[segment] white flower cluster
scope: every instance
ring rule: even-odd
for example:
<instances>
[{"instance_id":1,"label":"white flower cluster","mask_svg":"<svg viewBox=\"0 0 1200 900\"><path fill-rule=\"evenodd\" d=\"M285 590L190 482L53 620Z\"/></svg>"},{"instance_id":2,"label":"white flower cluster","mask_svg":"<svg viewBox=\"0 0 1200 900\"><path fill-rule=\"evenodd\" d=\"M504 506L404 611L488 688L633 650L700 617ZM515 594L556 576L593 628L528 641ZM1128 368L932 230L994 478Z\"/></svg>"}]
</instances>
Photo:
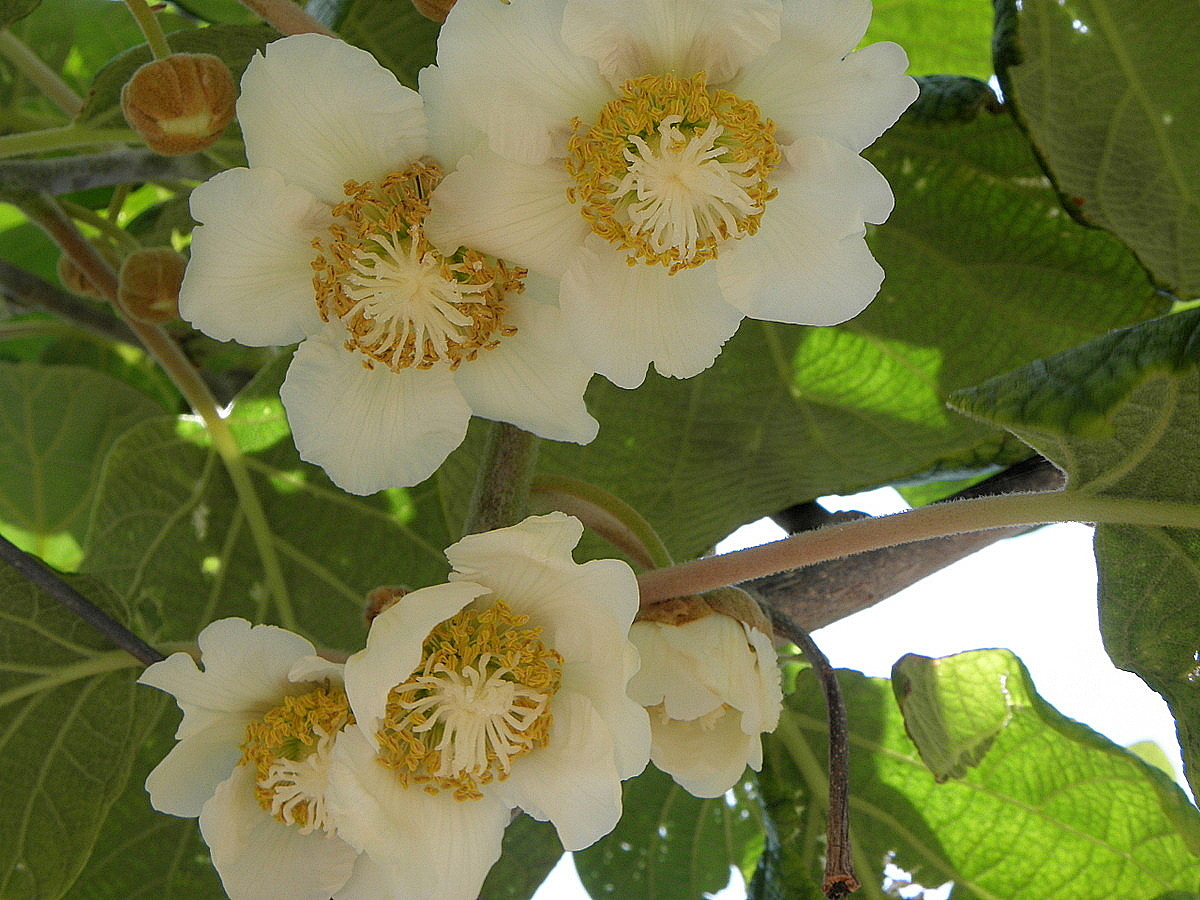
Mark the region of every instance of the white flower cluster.
<instances>
[{"instance_id":1,"label":"white flower cluster","mask_svg":"<svg viewBox=\"0 0 1200 900\"><path fill-rule=\"evenodd\" d=\"M458 0L440 33L437 64L421 72L421 94L403 87L367 53L328 37L301 34L275 42L246 69L237 108L250 167L225 171L193 191L193 253L180 296L180 314L211 336L257 346L300 342L281 392L298 449L345 490L361 494L416 483L431 475L463 438L471 415L508 422L546 438L587 444L599 428L584 406L583 391L595 372L626 388L640 385L651 362L664 375L687 378L709 367L744 317L814 325L839 323L861 311L877 293L883 274L864 243L865 224L883 222L893 206L891 188L860 154L917 96L903 50L888 42L855 50L870 19L871 0Z\"/></svg>"}]
</instances>

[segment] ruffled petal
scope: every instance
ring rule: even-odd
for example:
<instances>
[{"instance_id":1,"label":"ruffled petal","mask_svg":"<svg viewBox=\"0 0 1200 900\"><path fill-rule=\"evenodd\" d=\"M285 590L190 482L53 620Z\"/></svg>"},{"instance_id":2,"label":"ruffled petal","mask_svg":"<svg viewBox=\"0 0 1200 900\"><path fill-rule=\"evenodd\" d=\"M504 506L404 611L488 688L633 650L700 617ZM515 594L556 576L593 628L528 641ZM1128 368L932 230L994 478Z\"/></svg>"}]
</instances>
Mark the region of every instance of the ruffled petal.
<instances>
[{"instance_id":1,"label":"ruffled petal","mask_svg":"<svg viewBox=\"0 0 1200 900\"><path fill-rule=\"evenodd\" d=\"M518 328L517 334L501 339L498 347L481 354L455 371L456 382L474 414L485 418L512 423L543 438L586 444L595 438L599 425L587 410L582 396L593 373L575 355L558 307L541 304L530 294L534 287L528 284L525 294L510 299L506 323Z\"/></svg>"},{"instance_id":2,"label":"ruffled petal","mask_svg":"<svg viewBox=\"0 0 1200 900\"><path fill-rule=\"evenodd\" d=\"M353 728L337 739L327 801L338 822L340 836L369 854L388 873L392 882L389 897L399 900L438 900L476 897L488 871L500 855L502 835L510 817L508 805L487 796L471 802L455 801L450 793L428 794L418 785L404 788L394 772L376 763L374 744Z\"/></svg>"},{"instance_id":3,"label":"ruffled petal","mask_svg":"<svg viewBox=\"0 0 1200 900\"><path fill-rule=\"evenodd\" d=\"M642 621L634 623L630 631L630 639L638 650L642 665L629 684L629 695L646 707L664 704L666 713L673 718L684 720L696 719L717 709L728 698L724 693L714 692L706 682L707 653L716 652L718 661L724 656L719 640L704 640L705 635L688 630L695 622L680 627ZM684 653L670 640L677 632L692 639L685 642ZM709 615L705 620L717 618ZM729 619L731 625L739 624Z\"/></svg>"},{"instance_id":4,"label":"ruffled petal","mask_svg":"<svg viewBox=\"0 0 1200 900\"><path fill-rule=\"evenodd\" d=\"M321 327L312 284L313 238L323 234L331 221L330 208L301 187L287 184L277 172L267 169L233 169L220 173L191 192L191 214L201 225L193 230L191 254L180 291L180 315L211 337L255 346L288 344L302 339Z\"/></svg>"},{"instance_id":5,"label":"ruffled petal","mask_svg":"<svg viewBox=\"0 0 1200 900\"><path fill-rule=\"evenodd\" d=\"M613 0L603 3L569 0L564 11L563 40L576 53L594 59L612 86L617 89L625 81L643 75L670 72L685 76L705 71L710 84L720 84L779 40L781 12L779 0L688 0Z\"/></svg>"},{"instance_id":6,"label":"ruffled petal","mask_svg":"<svg viewBox=\"0 0 1200 900\"><path fill-rule=\"evenodd\" d=\"M696 722L652 720L653 740L651 759L655 766L670 775L677 783L694 796L707 798L720 796L733 787L741 777L749 762L757 761L756 769L761 766L761 738L757 733L748 736L741 727L741 714L731 710L706 729Z\"/></svg>"},{"instance_id":7,"label":"ruffled petal","mask_svg":"<svg viewBox=\"0 0 1200 900\"><path fill-rule=\"evenodd\" d=\"M562 10L567 0L529 0L508 4L484 0L460 0L453 8L441 30L438 42L438 67L444 71L456 111L487 133L492 150L515 161L538 164L551 156L563 156L574 116L589 122L614 93L593 61L569 51L561 39Z\"/></svg>"},{"instance_id":8,"label":"ruffled petal","mask_svg":"<svg viewBox=\"0 0 1200 900\"><path fill-rule=\"evenodd\" d=\"M643 382L648 364L652 361L660 375L687 379L711 366L725 341L736 332L743 315L724 300L718 288L712 262L671 275L661 266L627 264L625 255L598 236L591 235L563 277L560 298L561 306L575 337L578 352L585 362L620 387L635 388Z\"/></svg>"},{"instance_id":9,"label":"ruffled petal","mask_svg":"<svg viewBox=\"0 0 1200 900\"><path fill-rule=\"evenodd\" d=\"M432 586L406 594L376 617L372 623L365 648L350 656L344 668L346 694L362 734L373 740L379 721L384 717L388 693L394 687L405 682L420 662L424 639L436 625L455 614L477 597L487 592L485 587L461 580L455 583Z\"/></svg>"},{"instance_id":10,"label":"ruffled petal","mask_svg":"<svg viewBox=\"0 0 1200 900\"><path fill-rule=\"evenodd\" d=\"M609 731L590 703L580 695L560 690L553 700L553 718L548 744L516 760L508 777L490 786L488 791L502 798L507 805L518 806L534 818L553 822L564 848L570 852L589 846L614 828L621 815L621 790Z\"/></svg>"},{"instance_id":11,"label":"ruffled petal","mask_svg":"<svg viewBox=\"0 0 1200 900\"><path fill-rule=\"evenodd\" d=\"M806 325L833 325L854 317L875 298L883 279L883 271L866 246L864 221L881 222L891 210L892 195L885 179L866 161L837 144L819 139L804 139L789 148L788 159L794 166L775 181L780 194L768 203L758 234L729 244L716 263L720 286L728 302L752 318Z\"/></svg>"},{"instance_id":12,"label":"ruffled petal","mask_svg":"<svg viewBox=\"0 0 1200 900\"><path fill-rule=\"evenodd\" d=\"M386 488L412 486L430 476L464 438L471 413L450 372L443 369L392 371L380 365L366 370L357 354L344 349L341 328L336 325L300 344L280 392L301 458L322 467L334 483L351 494L369 494Z\"/></svg>"},{"instance_id":13,"label":"ruffled petal","mask_svg":"<svg viewBox=\"0 0 1200 900\"><path fill-rule=\"evenodd\" d=\"M298 828L281 824L261 808L254 795L254 772L249 766L238 766L233 775L219 786L200 814L200 827L227 895L240 900L326 900L343 886L350 876L358 854L350 845L319 830L304 836Z\"/></svg>"},{"instance_id":14,"label":"ruffled petal","mask_svg":"<svg viewBox=\"0 0 1200 900\"><path fill-rule=\"evenodd\" d=\"M244 74L237 111L251 165L275 168L291 183L300 185L331 205L344 199L343 185L346 180L369 181L404 168L426 152L426 128L420 95L401 84L368 53L331 37L303 33L274 42L252 59Z\"/></svg>"},{"instance_id":15,"label":"ruffled petal","mask_svg":"<svg viewBox=\"0 0 1200 900\"><path fill-rule=\"evenodd\" d=\"M783 43L760 61L748 66L729 88L740 96L752 99L764 116L777 124L777 136L784 142L815 135L837 141L856 153L873 143L919 95L915 80L904 74L909 64L904 49L891 42L875 43L845 57L807 53L786 35Z\"/></svg>"},{"instance_id":16,"label":"ruffled petal","mask_svg":"<svg viewBox=\"0 0 1200 900\"><path fill-rule=\"evenodd\" d=\"M240 745L246 740L246 728L254 719L252 715L224 714L201 731L193 733L176 744L147 777L145 784L153 808L167 814L189 818L198 816L205 803L211 798L218 785L229 778L241 758Z\"/></svg>"},{"instance_id":17,"label":"ruffled petal","mask_svg":"<svg viewBox=\"0 0 1200 900\"><path fill-rule=\"evenodd\" d=\"M560 692L572 692L587 699L605 724L612 741L613 760L619 777L623 780L640 774L648 762L651 743L651 725L646 709L627 694L626 688L633 673L637 671L639 659L636 648L622 639L622 669L615 672L613 651L599 641L593 642L594 652L585 657L576 650L565 654ZM580 627L596 627L589 621Z\"/></svg>"},{"instance_id":18,"label":"ruffled petal","mask_svg":"<svg viewBox=\"0 0 1200 900\"><path fill-rule=\"evenodd\" d=\"M537 165L517 164L485 149L459 161L458 168L441 182L430 197L431 210L424 223L425 234L442 253L451 253L461 246L473 248L554 278L561 277L569 260L581 247L591 229L567 198L567 190L575 183L558 160Z\"/></svg>"}]
</instances>

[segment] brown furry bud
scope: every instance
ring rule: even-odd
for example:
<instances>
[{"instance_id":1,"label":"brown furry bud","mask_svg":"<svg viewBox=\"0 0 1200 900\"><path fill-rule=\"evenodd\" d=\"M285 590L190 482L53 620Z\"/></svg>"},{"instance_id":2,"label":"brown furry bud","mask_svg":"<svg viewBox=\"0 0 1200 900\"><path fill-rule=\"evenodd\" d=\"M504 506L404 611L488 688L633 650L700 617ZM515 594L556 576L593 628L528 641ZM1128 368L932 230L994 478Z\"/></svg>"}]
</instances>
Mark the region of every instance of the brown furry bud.
<instances>
[{"instance_id":1,"label":"brown furry bud","mask_svg":"<svg viewBox=\"0 0 1200 900\"><path fill-rule=\"evenodd\" d=\"M728 616L773 638L773 629L769 620L757 602L747 592L729 585L701 595L691 595L648 605L642 608L636 617L637 621L651 621L669 625L679 626L715 614Z\"/></svg>"},{"instance_id":2,"label":"brown furry bud","mask_svg":"<svg viewBox=\"0 0 1200 900\"><path fill-rule=\"evenodd\" d=\"M83 273L69 256L63 254L57 260L56 269L59 280L67 289L77 294L101 300L108 300L92 283ZM121 261L119 251L110 244L104 241L91 241L92 245L110 264L115 269L119 267Z\"/></svg>"},{"instance_id":3,"label":"brown furry bud","mask_svg":"<svg viewBox=\"0 0 1200 900\"><path fill-rule=\"evenodd\" d=\"M398 601L411 590L402 586L381 586L371 590L367 595L364 610L364 617L369 627L375 618Z\"/></svg>"},{"instance_id":4,"label":"brown furry bud","mask_svg":"<svg viewBox=\"0 0 1200 900\"><path fill-rule=\"evenodd\" d=\"M216 141L233 118L237 93L233 78L224 62L210 54L175 54L150 62L138 69L122 89L122 109L126 119L152 150L163 155L185 155L201 150Z\"/></svg>"},{"instance_id":5,"label":"brown furry bud","mask_svg":"<svg viewBox=\"0 0 1200 900\"><path fill-rule=\"evenodd\" d=\"M444 23L449 12L455 4L456 0L412 0L414 6L420 14L433 21L440 23Z\"/></svg>"},{"instance_id":6,"label":"brown furry bud","mask_svg":"<svg viewBox=\"0 0 1200 900\"><path fill-rule=\"evenodd\" d=\"M131 254L121 267L119 276L118 303L123 311L133 319L149 324L161 324L177 316L179 292L187 262L181 254L167 247L159 247L138 250Z\"/></svg>"}]
</instances>

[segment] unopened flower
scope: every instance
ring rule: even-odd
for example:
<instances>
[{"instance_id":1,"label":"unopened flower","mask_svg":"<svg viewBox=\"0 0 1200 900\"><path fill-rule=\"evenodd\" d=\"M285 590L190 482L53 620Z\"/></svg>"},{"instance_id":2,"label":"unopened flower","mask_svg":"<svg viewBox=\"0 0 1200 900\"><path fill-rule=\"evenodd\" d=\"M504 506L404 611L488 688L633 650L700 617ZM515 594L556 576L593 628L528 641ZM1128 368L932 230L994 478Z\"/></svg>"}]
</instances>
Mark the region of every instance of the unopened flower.
<instances>
[{"instance_id":1,"label":"unopened flower","mask_svg":"<svg viewBox=\"0 0 1200 900\"><path fill-rule=\"evenodd\" d=\"M651 762L696 797L718 797L735 786L748 766L757 771L762 765L761 734L776 729L782 704L781 679L771 641L769 624L750 598L736 589L728 588L710 595L681 599L653 608L631 627L630 638L639 651L642 666L629 685L630 695L650 710L652 735Z\"/></svg>"},{"instance_id":2,"label":"unopened flower","mask_svg":"<svg viewBox=\"0 0 1200 900\"><path fill-rule=\"evenodd\" d=\"M123 87L121 95L122 111L128 123L154 152L165 155L184 155L196 152L215 143L232 119L237 92L230 70L221 59L210 54L173 54L164 58L154 60L140 67Z\"/></svg>"},{"instance_id":3,"label":"unopened flower","mask_svg":"<svg viewBox=\"0 0 1200 900\"><path fill-rule=\"evenodd\" d=\"M187 653L177 653L148 667L138 681L174 695L183 714L174 748L150 774L146 783L152 805L159 811L183 817L199 817L200 828L225 889L233 900L286 897L304 900L353 897L374 876L370 862L337 836L337 827L325 799L333 751L343 727L353 722L341 677L342 666L319 658L308 640L282 629L231 618L210 623L198 637L202 670Z\"/></svg>"},{"instance_id":4,"label":"unopened flower","mask_svg":"<svg viewBox=\"0 0 1200 900\"><path fill-rule=\"evenodd\" d=\"M588 846L613 828L621 813L621 780L640 773L649 758L649 729L646 711L625 694L638 661L627 634L638 604L637 584L630 568L617 560L594 560L578 566L570 556L583 531L577 519L554 513L491 532L468 536L445 551L454 569L448 583L408 593L374 619L366 648L346 661L346 688L357 723L337 742L330 798L341 834L390 874L391 896L405 900L473 900L500 851L502 834L514 807L555 825L562 844L571 851Z\"/></svg>"},{"instance_id":5,"label":"unopened flower","mask_svg":"<svg viewBox=\"0 0 1200 900\"><path fill-rule=\"evenodd\" d=\"M358 494L417 483L430 475L463 439L471 414L513 423L543 437L587 443L597 432L581 398L592 372L569 350L551 284L474 249L430 247L422 229L429 202L443 176L442 165L426 157L426 123L421 100L365 52L323 35L302 34L276 41L249 62L237 110L251 167L223 172L192 192L191 209L198 226L180 299L181 315L211 336L256 346L301 342L280 392L301 457L322 466L338 486Z\"/></svg>"},{"instance_id":6,"label":"unopened flower","mask_svg":"<svg viewBox=\"0 0 1200 900\"><path fill-rule=\"evenodd\" d=\"M179 292L187 262L183 256L168 246L138 249L127 257L120 268L117 302L127 315L139 321L150 324L161 324L177 317Z\"/></svg>"},{"instance_id":7,"label":"unopened flower","mask_svg":"<svg viewBox=\"0 0 1200 900\"><path fill-rule=\"evenodd\" d=\"M884 274L865 245L865 223L882 223L893 208L888 182L858 154L892 124L918 94L903 49L888 42L855 51L871 15L870 0L524 0L506 5L495 0L458 0L440 33L437 67L422 72L421 91L446 96L453 116L486 134L487 144L461 162L434 199L426 230L437 247L465 243L561 280L560 303L588 363L620 386L636 387L652 361L661 374L687 378L708 367L744 317L811 325L836 324L860 312L877 293Z\"/></svg>"}]
</instances>

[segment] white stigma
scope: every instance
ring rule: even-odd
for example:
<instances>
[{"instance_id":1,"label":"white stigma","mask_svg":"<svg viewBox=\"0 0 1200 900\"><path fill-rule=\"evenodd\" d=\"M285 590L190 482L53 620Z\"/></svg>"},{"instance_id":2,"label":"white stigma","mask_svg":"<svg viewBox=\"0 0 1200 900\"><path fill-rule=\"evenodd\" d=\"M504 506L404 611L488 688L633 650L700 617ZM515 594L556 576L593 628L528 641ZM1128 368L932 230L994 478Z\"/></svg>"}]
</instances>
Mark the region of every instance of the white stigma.
<instances>
[{"instance_id":1,"label":"white stigma","mask_svg":"<svg viewBox=\"0 0 1200 900\"><path fill-rule=\"evenodd\" d=\"M272 763L265 778L257 784L272 793L271 815L285 824L296 825L301 820L297 813L299 807L305 811L304 823L300 829L300 834L309 834L319 828L331 836L337 834L325 802L334 738L319 727L313 727L318 739L315 749L301 761L294 761L281 757Z\"/></svg>"},{"instance_id":2,"label":"white stigma","mask_svg":"<svg viewBox=\"0 0 1200 900\"><path fill-rule=\"evenodd\" d=\"M745 190L756 184L756 179L746 174L757 164L754 160L737 163L722 163L717 158L729 152L727 147L714 145L725 129L714 118L704 131L689 138L677 127L683 119L678 115L664 117L658 128L659 137L657 151L639 136L629 135L627 139L635 145L636 152L626 148L623 155L630 165L624 177L608 197L615 200L633 191L636 198L626 210L637 232L646 234L649 245L658 254L674 248L685 263L695 258L700 242L713 236L736 237L743 235L736 216L749 216L763 212Z\"/></svg>"},{"instance_id":3,"label":"white stigma","mask_svg":"<svg viewBox=\"0 0 1200 900\"><path fill-rule=\"evenodd\" d=\"M375 238L383 253L356 251L351 271L343 279L344 292L356 304L341 317L349 322L359 315L372 326L370 331L356 338L365 347L393 347L391 365L397 365L411 336L414 340L413 348L418 360L425 351L427 341L431 342L435 355L445 354L450 342L462 339L462 329L472 324L472 319L457 308L458 304L475 300L469 295L489 290L492 282L466 285L444 275L440 261L434 253L420 251L420 230L413 229L407 252L396 235L380 235Z\"/></svg>"},{"instance_id":4,"label":"white stigma","mask_svg":"<svg viewBox=\"0 0 1200 900\"><path fill-rule=\"evenodd\" d=\"M546 709L548 695L504 678L512 672L503 666L489 673L488 665L494 657L489 653L480 656L476 667L465 666L460 673L442 665L433 670L433 674L420 676L399 687L399 691L418 690L429 692L422 698L401 703L402 707L411 711L404 721L414 733L428 732L440 724L444 731L435 749L440 756L436 777L478 776L486 772L493 760L498 761L504 773L510 771L510 758L529 748L534 739L524 733ZM424 723L412 724L413 716L425 716Z\"/></svg>"}]
</instances>

